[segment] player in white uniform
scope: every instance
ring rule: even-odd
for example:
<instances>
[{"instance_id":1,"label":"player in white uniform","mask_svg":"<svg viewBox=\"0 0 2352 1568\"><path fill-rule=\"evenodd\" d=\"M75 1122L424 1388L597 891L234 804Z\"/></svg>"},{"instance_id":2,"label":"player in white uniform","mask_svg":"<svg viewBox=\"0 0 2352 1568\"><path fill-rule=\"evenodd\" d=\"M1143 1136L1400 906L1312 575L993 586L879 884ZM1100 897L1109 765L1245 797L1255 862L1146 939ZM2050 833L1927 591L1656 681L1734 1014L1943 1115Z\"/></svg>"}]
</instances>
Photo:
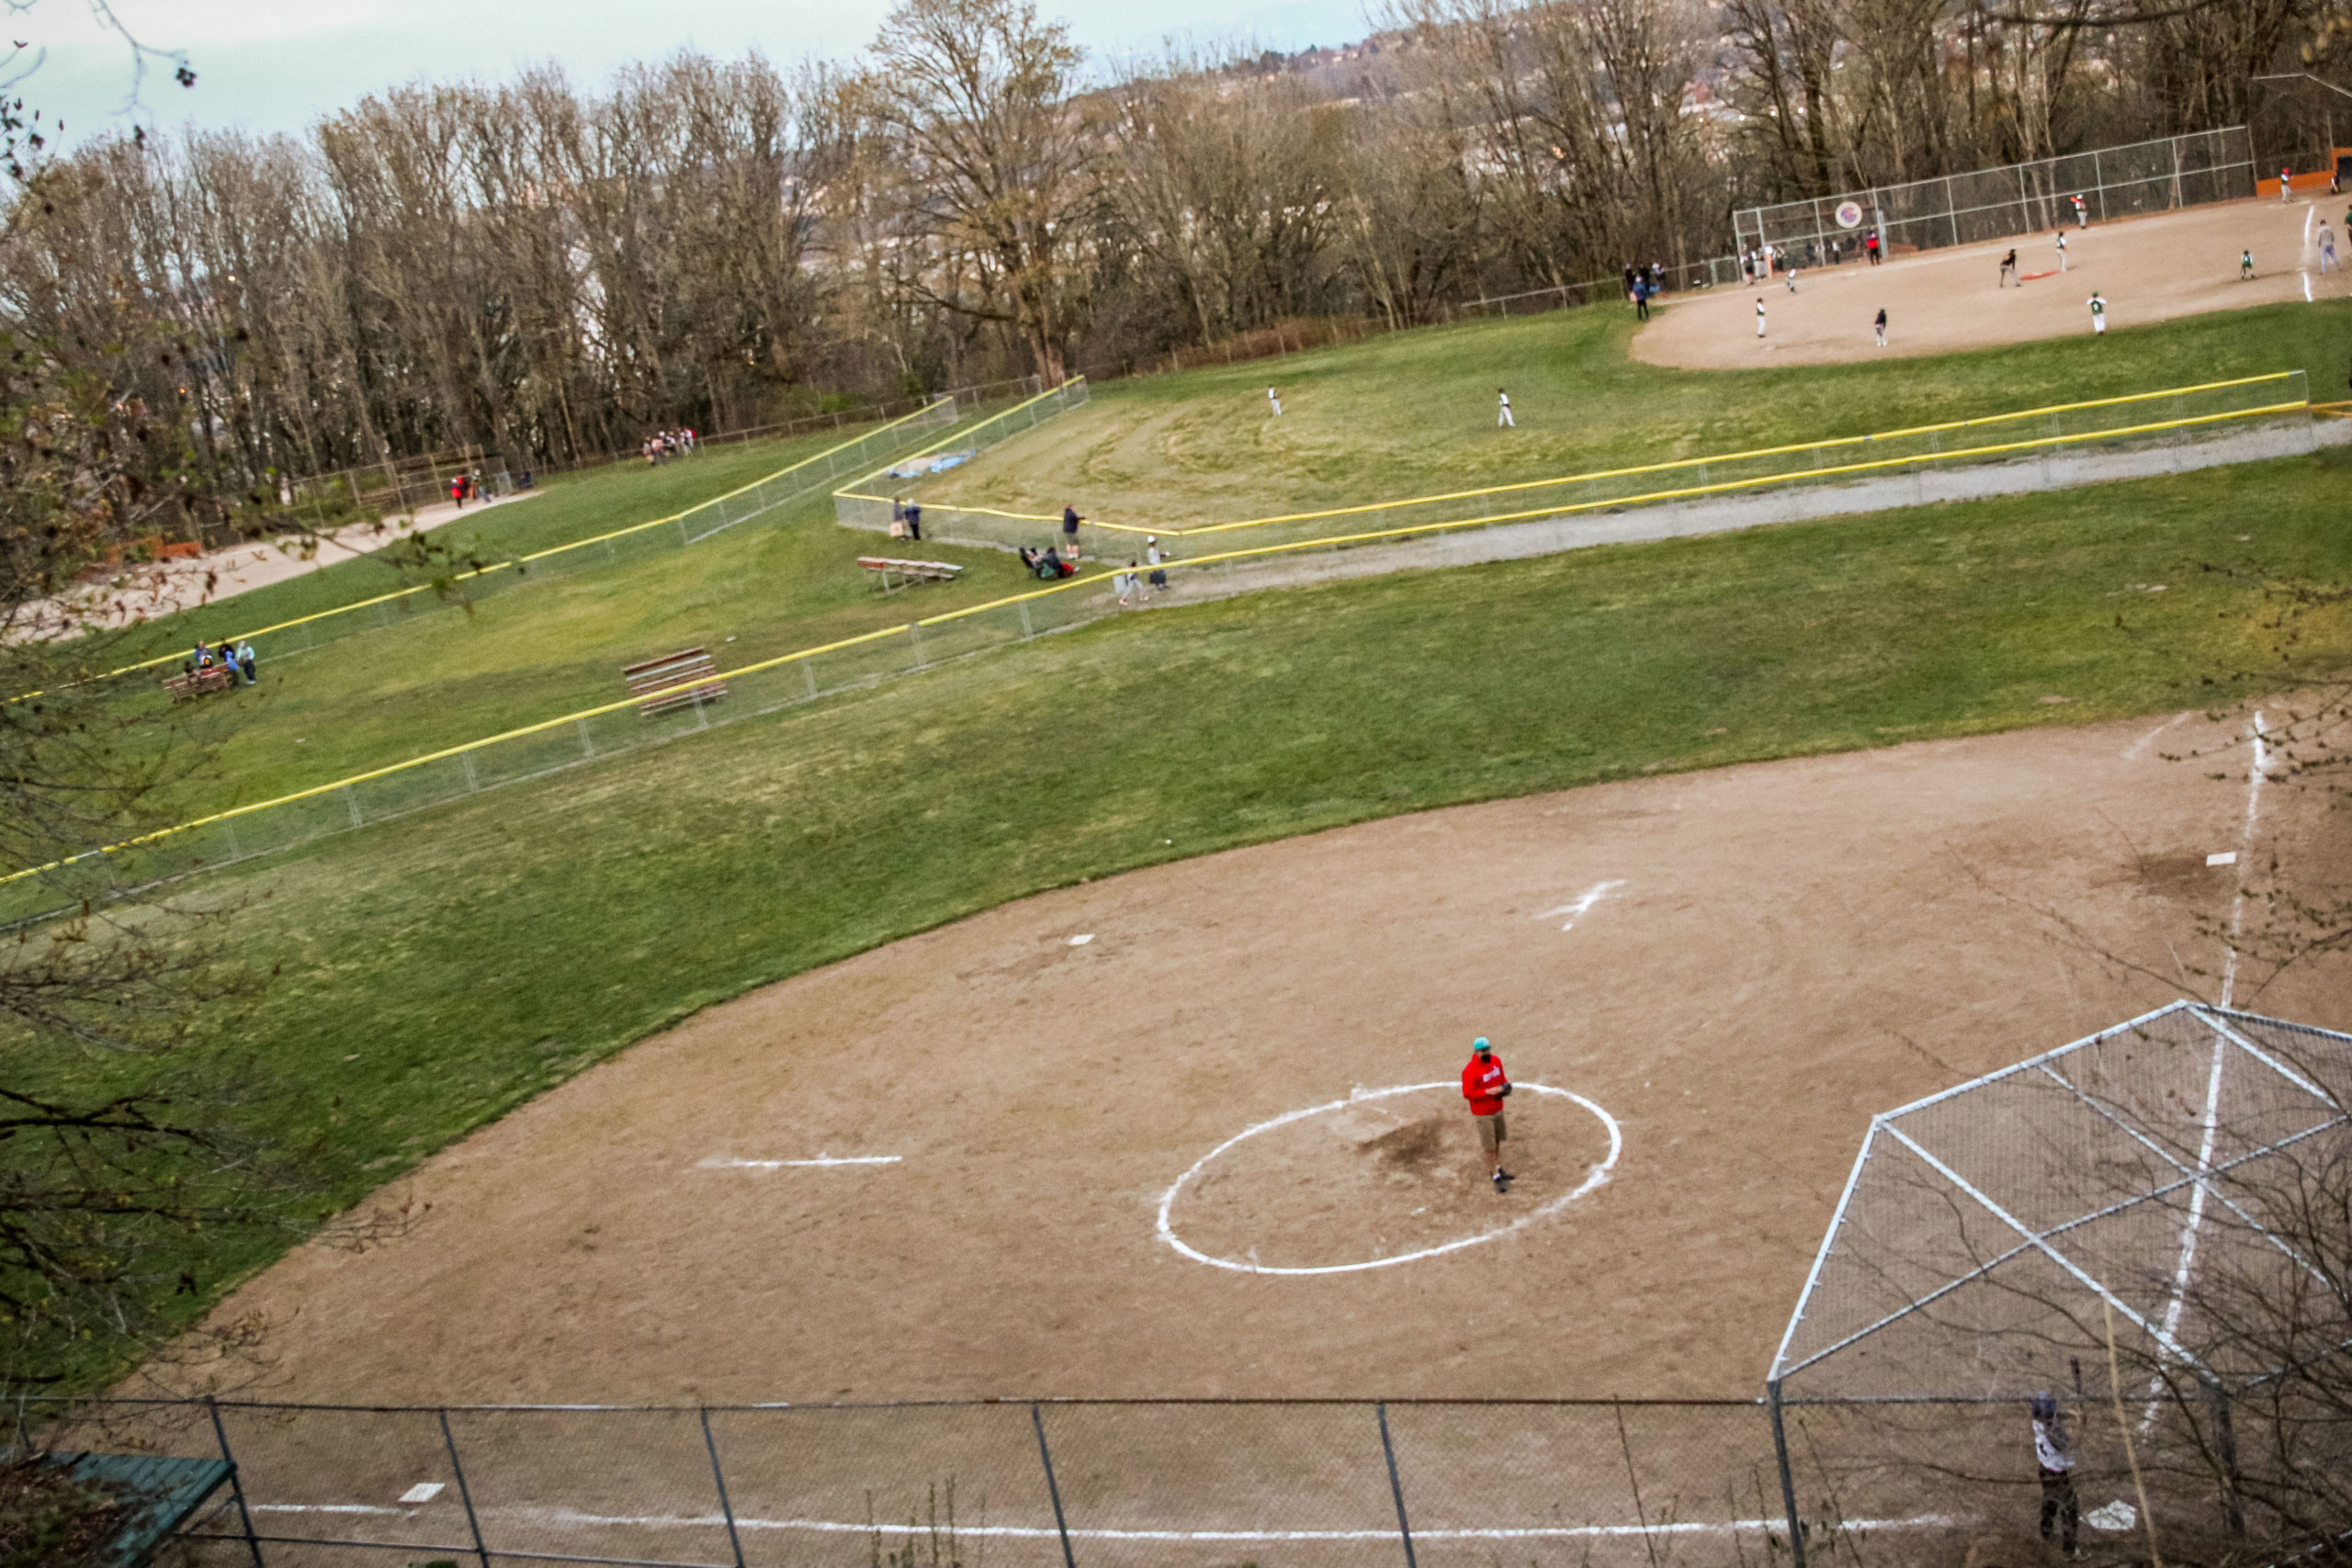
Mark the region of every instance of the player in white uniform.
<instances>
[{"instance_id":1,"label":"player in white uniform","mask_svg":"<svg viewBox=\"0 0 2352 1568\"><path fill-rule=\"evenodd\" d=\"M1758 339L1764 338L1766 333L1767 310L1762 298L1758 297L1756 302L1755 311L1756 317L1756 334Z\"/></svg>"},{"instance_id":2,"label":"player in white uniform","mask_svg":"<svg viewBox=\"0 0 2352 1568\"><path fill-rule=\"evenodd\" d=\"M1281 417L1283 411L1276 389L1270 387L1268 390L1268 395L1272 408L1272 413L1273 417Z\"/></svg>"},{"instance_id":3,"label":"player in white uniform","mask_svg":"<svg viewBox=\"0 0 2352 1568\"><path fill-rule=\"evenodd\" d=\"M2107 329L2106 315L2106 303L2102 294L2095 290L2088 299L2095 335L2103 335Z\"/></svg>"},{"instance_id":4,"label":"player in white uniform","mask_svg":"<svg viewBox=\"0 0 2352 1568\"><path fill-rule=\"evenodd\" d=\"M1515 421L1507 390L1498 388L1498 428L1507 427L1515 428Z\"/></svg>"}]
</instances>

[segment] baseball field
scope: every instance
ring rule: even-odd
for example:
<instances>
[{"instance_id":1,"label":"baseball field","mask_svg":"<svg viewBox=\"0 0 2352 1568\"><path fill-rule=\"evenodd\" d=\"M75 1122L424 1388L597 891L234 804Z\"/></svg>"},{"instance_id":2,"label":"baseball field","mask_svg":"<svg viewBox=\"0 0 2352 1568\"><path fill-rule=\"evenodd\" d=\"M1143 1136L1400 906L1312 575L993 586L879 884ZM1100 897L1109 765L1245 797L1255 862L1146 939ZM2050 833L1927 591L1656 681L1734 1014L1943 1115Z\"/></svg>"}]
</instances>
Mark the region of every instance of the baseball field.
<instances>
[{"instance_id":1,"label":"baseball field","mask_svg":"<svg viewBox=\"0 0 2352 1568\"><path fill-rule=\"evenodd\" d=\"M60 1348L74 1380L356 1401L699 1401L1035 1394L1746 1394L1754 1389L1869 1113L2186 993L2346 1024L2344 960L2230 970L2223 936L2243 890L2341 885L2345 840L2325 792L2280 778L2250 807L2253 726L2291 727L2352 660L2352 616L2339 602L2280 622L2277 583L2346 580L2344 448L2100 486L1270 592L1106 619L361 829L185 884L273 985L189 1055L246 1075L245 1109L314 1154L322 1179L277 1227L221 1227L153 1260L159 1294L186 1272L185 1315L238 1328L235 1357L126 1369L119 1344ZM2339 381L2352 318L2331 276L2325 292L2134 321L2094 344L2071 315L1994 346L1684 369L1656 350L1741 301L1676 302L1643 334L1612 308L1416 332L1246 367L1136 379L972 463L938 493L973 503L1186 523L1844 434L2282 369ZM854 564L873 546L814 503L662 558L523 587L284 660L209 719L232 730L190 807L249 800L617 695L619 664L692 644L754 657L995 596L1022 581L1002 552L942 549L966 581L884 599ZM582 479L485 524L553 540L742 483L763 458ZM1500 1197L1482 1181L1453 1077L1482 1032L1528 1091L1510 1107L1521 1183ZM300 1240L334 1213L396 1217L364 1248ZM1510 387L1521 427L1493 429L1495 382Z\"/></svg>"}]
</instances>

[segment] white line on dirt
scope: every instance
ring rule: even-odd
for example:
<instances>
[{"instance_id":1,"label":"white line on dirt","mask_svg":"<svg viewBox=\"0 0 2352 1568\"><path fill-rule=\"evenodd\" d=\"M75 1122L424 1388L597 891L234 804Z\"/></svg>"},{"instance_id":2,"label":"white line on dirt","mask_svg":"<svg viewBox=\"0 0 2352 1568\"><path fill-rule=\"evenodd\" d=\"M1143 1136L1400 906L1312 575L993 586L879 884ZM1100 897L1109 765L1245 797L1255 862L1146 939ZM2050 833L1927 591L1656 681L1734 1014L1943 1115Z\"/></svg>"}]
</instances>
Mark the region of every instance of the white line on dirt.
<instances>
[{"instance_id":1,"label":"white line on dirt","mask_svg":"<svg viewBox=\"0 0 2352 1568\"><path fill-rule=\"evenodd\" d=\"M2264 737L2266 732L2263 716L2259 710L2255 714L2247 799L2239 853L2242 862L2250 852L2257 820L2260 794L2267 761ZM2242 878L2232 908L2230 933L2220 1004L2225 1009L2232 1005L2245 897Z\"/></svg>"},{"instance_id":2,"label":"white line on dirt","mask_svg":"<svg viewBox=\"0 0 2352 1568\"><path fill-rule=\"evenodd\" d=\"M727 1168L770 1169L791 1168L829 1168L890 1165L902 1162L903 1156L833 1156L821 1153L814 1158L788 1159L749 1159L731 1156L712 1156L697 1163L696 1168L710 1169Z\"/></svg>"},{"instance_id":3,"label":"white line on dirt","mask_svg":"<svg viewBox=\"0 0 2352 1568\"><path fill-rule=\"evenodd\" d=\"M2165 732L2192 716L2192 713L2185 711L2165 721L2136 740L2120 754L2123 761L2136 761Z\"/></svg>"},{"instance_id":4,"label":"white line on dirt","mask_svg":"<svg viewBox=\"0 0 2352 1568\"><path fill-rule=\"evenodd\" d=\"M1576 921L1611 892L1626 885L1625 879L1613 879L1596 884L1573 903L1545 911L1536 918L1548 919L1564 914L1571 918L1560 928L1565 931L1573 930Z\"/></svg>"},{"instance_id":5,"label":"white line on dirt","mask_svg":"<svg viewBox=\"0 0 2352 1568\"><path fill-rule=\"evenodd\" d=\"M1403 1085L1377 1090L1354 1089L1348 1098L1285 1113L1245 1129L1204 1155L1162 1194L1156 1226L1160 1239L1190 1259L1230 1271L1268 1276L1321 1276L1384 1268L1446 1254L1500 1238L1552 1215L1606 1182L1622 1152L1622 1131L1616 1120L1600 1106L1582 1096L1552 1086L1522 1081L1514 1085L1517 1089L1574 1100L1601 1122L1611 1141L1607 1157L1590 1168L1584 1181L1572 1190L1532 1211L1510 1224L1419 1250L1351 1263L1308 1267L1264 1267L1253 1261L1216 1257L1193 1248L1176 1235L1170 1221L1173 1204L1187 1183L1223 1154L1256 1134L1353 1104L1410 1093L1457 1089L1455 1082Z\"/></svg>"},{"instance_id":6,"label":"white line on dirt","mask_svg":"<svg viewBox=\"0 0 2352 1568\"><path fill-rule=\"evenodd\" d=\"M1777 1517L1709 1522L1683 1520L1606 1525L1413 1529L1416 1540L1503 1540L1758 1533L1786 1529L1786 1521ZM1395 1529L1299 1530L1072 1528L1066 1532L1071 1540L1190 1542L1341 1542L1396 1540ZM723 1514L684 1516L609 1516L566 1509L481 1509L482 1519L600 1529L724 1529L730 1520ZM731 1521L736 1529L870 1536L876 1531L872 1522L812 1519L774 1519L736 1514ZM1863 1531L1947 1529L1954 1522L1950 1517L1923 1515L1904 1518L1839 1520L1839 1529ZM257 1503L251 1507L255 1514L352 1513L404 1516L411 1510L368 1506ZM1054 1526L956 1525L956 1535L1052 1540L1063 1533Z\"/></svg>"}]
</instances>

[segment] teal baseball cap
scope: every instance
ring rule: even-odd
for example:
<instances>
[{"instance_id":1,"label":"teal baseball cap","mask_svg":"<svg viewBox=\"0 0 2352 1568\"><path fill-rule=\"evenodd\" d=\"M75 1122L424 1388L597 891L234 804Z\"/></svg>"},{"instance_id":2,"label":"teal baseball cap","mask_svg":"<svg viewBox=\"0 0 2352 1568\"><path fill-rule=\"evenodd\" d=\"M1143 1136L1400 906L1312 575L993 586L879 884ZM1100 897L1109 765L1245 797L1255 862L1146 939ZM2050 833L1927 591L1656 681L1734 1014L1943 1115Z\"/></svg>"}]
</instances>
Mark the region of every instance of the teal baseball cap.
<instances>
[{"instance_id":1,"label":"teal baseball cap","mask_svg":"<svg viewBox=\"0 0 2352 1568\"><path fill-rule=\"evenodd\" d=\"M1490 1052L1491 1048L1488 1038L1481 1036L1475 1040L1473 1048L1475 1052L1483 1054Z\"/></svg>"}]
</instances>

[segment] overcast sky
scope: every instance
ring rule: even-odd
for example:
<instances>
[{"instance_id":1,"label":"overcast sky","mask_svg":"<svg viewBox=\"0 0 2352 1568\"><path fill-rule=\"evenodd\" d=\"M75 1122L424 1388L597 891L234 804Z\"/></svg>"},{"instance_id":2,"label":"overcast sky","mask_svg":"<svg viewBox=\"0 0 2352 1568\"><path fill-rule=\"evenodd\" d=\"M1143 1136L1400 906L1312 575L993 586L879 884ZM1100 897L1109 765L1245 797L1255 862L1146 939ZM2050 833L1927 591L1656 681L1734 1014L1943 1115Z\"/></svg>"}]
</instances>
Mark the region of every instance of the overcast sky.
<instances>
[{"instance_id":1,"label":"overcast sky","mask_svg":"<svg viewBox=\"0 0 2352 1568\"><path fill-rule=\"evenodd\" d=\"M426 76L503 78L524 63L552 60L591 81L630 59L657 59L688 46L727 56L755 47L780 63L811 54L844 58L870 39L889 0L110 0L115 12L143 43L188 51L199 81L191 91L170 83L168 63L151 63L141 122L290 131L374 90ZM1149 49L1170 32L1210 41L1239 39L1283 51L1349 41L1366 33L1363 0L1185 0L1174 6L1128 0L1040 0L1040 12L1066 21L1096 62ZM95 21L86 0L40 0L28 12L7 18L10 38L47 51L45 62L14 89L50 120L63 118L70 141L131 122L120 114L132 80L129 51Z\"/></svg>"}]
</instances>

